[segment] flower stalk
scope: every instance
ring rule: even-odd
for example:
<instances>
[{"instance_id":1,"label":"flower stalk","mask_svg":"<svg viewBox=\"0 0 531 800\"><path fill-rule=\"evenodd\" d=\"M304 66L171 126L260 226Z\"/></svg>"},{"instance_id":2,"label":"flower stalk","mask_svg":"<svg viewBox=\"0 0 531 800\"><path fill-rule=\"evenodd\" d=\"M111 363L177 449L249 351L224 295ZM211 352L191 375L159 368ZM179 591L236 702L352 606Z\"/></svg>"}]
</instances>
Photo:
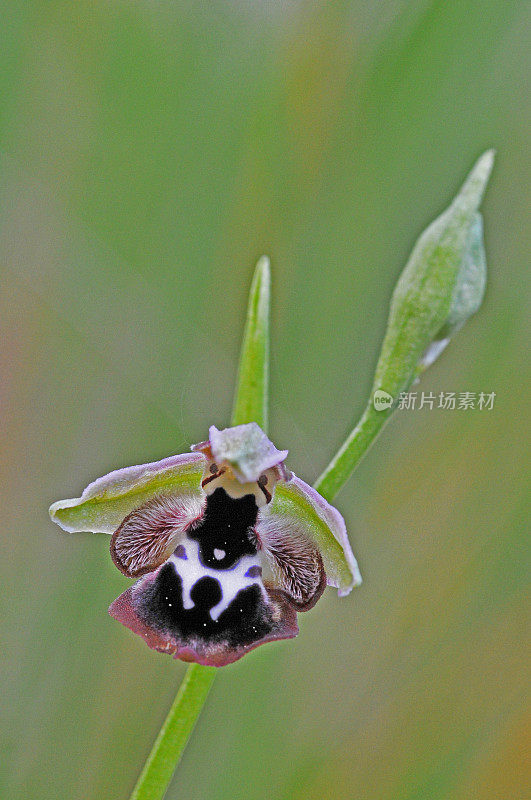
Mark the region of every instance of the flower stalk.
<instances>
[{"instance_id":1,"label":"flower stalk","mask_svg":"<svg viewBox=\"0 0 531 800\"><path fill-rule=\"evenodd\" d=\"M269 375L269 328L270 306L270 263L268 257L262 257L257 263L249 294L246 324L244 330L231 424L234 426L254 421L267 433ZM189 665L175 699L157 737L131 796L131 800L162 800L209 694L216 674L216 668L193 663Z\"/></svg>"},{"instance_id":2,"label":"flower stalk","mask_svg":"<svg viewBox=\"0 0 531 800\"><path fill-rule=\"evenodd\" d=\"M174 701L156 739L152 749L131 795L131 800L152 800L163 798L207 698L216 674L216 668L203 666L198 664L190 664Z\"/></svg>"}]
</instances>

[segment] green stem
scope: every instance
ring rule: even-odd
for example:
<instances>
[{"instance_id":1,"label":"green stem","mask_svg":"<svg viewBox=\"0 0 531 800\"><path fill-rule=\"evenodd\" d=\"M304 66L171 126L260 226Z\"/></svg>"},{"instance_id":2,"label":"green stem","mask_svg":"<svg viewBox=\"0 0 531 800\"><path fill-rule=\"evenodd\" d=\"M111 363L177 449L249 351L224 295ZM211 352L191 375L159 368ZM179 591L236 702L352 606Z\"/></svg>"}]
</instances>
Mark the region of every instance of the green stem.
<instances>
[{"instance_id":1,"label":"green stem","mask_svg":"<svg viewBox=\"0 0 531 800\"><path fill-rule=\"evenodd\" d=\"M179 761L205 702L216 674L216 668L192 664L188 668L175 699L154 743L153 747L131 796L131 800L155 800L163 797L170 782L175 768Z\"/></svg>"},{"instance_id":2,"label":"green stem","mask_svg":"<svg viewBox=\"0 0 531 800\"><path fill-rule=\"evenodd\" d=\"M370 402L366 408L361 418L357 424L324 471L314 484L314 488L326 499L331 502L335 496L346 482L355 468L372 444L392 412L390 409L376 411Z\"/></svg>"},{"instance_id":3,"label":"green stem","mask_svg":"<svg viewBox=\"0 0 531 800\"><path fill-rule=\"evenodd\" d=\"M162 800L207 698L216 674L216 668L190 664L167 717L159 733L131 796L130 800ZM250 290L246 323L243 337L231 425L237 425L256 421L265 432L267 425L268 388L269 374L269 334L270 270L269 259L262 257L257 264Z\"/></svg>"}]
</instances>

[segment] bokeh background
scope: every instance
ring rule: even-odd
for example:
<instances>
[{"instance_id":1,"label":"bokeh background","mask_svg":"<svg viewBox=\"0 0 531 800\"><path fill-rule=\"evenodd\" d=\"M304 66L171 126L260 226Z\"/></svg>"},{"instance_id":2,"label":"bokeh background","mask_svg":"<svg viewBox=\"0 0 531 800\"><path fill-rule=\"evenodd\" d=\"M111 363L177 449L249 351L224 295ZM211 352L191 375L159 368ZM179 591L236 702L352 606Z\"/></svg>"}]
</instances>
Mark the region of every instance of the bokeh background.
<instances>
[{"instance_id":1,"label":"bokeh background","mask_svg":"<svg viewBox=\"0 0 531 800\"><path fill-rule=\"evenodd\" d=\"M228 423L247 290L254 263L263 252L271 255L274 279L271 434L279 447L290 447L289 465L310 482L319 474L364 406L382 337L392 288L418 233L446 206L480 152L493 145L499 155L484 207L490 277L485 305L423 379L424 391L496 392L494 410L398 412L336 501L345 516L366 581L345 600L330 591L311 614L301 616L301 635L293 642L268 645L221 672L167 798L194 800L514 800L525 797L525 496L528 356L525 337L529 119L525 91L529 18L520 0L338 2L299 0L31 2L3 2L0 57L1 481L2 740L0 794L8 800L125 800L184 673L184 665L155 653L107 615L107 606L129 583L110 563L107 536L65 536L48 520L47 507L55 499L77 495L90 480L116 467L159 459L205 437L208 425Z\"/></svg>"}]
</instances>

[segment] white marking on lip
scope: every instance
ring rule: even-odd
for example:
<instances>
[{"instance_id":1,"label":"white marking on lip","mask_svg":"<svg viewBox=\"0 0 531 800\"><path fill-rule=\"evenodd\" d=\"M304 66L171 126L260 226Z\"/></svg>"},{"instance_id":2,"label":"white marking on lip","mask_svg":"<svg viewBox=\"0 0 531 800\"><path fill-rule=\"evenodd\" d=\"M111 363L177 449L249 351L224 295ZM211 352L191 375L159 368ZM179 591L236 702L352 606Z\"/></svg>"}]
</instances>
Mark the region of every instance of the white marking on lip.
<instances>
[{"instance_id":1,"label":"white marking on lip","mask_svg":"<svg viewBox=\"0 0 531 800\"><path fill-rule=\"evenodd\" d=\"M221 560L225 557L226 553L224 550L216 548L215 547L213 553L216 560Z\"/></svg>"},{"instance_id":2,"label":"white marking on lip","mask_svg":"<svg viewBox=\"0 0 531 800\"><path fill-rule=\"evenodd\" d=\"M215 623L221 614L234 599L239 591L252 585L258 585L265 600L267 596L261 578L261 569L258 575L249 576L245 573L253 566L261 566L259 554L245 555L229 570L222 570L204 566L199 559L199 542L186 538L186 546L188 559L184 561L173 555L169 558L182 581L182 593L183 609L188 610L194 608L194 603L191 597L191 591L196 582L201 578L207 576L215 578L220 584L222 596L218 604L212 607L209 612L211 618Z\"/></svg>"}]
</instances>

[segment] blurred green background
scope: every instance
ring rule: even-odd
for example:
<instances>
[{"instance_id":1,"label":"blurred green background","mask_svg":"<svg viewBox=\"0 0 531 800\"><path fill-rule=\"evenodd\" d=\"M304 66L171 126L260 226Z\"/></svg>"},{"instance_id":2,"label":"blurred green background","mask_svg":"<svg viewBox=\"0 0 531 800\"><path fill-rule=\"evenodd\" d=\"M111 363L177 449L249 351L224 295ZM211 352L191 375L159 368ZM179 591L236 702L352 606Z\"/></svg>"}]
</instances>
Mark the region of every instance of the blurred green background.
<instances>
[{"instance_id":1,"label":"blurred green background","mask_svg":"<svg viewBox=\"0 0 531 800\"><path fill-rule=\"evenodd\" d=\"M155 653L107 615L107 606L129 583L110 563L107 536L65 536L47 518L49 502L78 494L90 480L116 467L158 459L205 438L208 425L228 423L246 295L256 257L271 255L274 281L271 434L278 447L290 447L289 465L310 482L318 475L364 406L383 333L390 293L418 233L447 205L479 153L493 145L499 155L484 207L489 283L485 305L423 379L424 391L496 391L494 410L399 412L338 498L366 581L343 601L331 590L311 614L300 616L301 635L293 642L268 645L221 671L168 797L172 800L432 800L513 800L528 797L523 762L525 746L525 499L528 354L525 340L529 109L525 102L529 20L524 2L508 0L339 2L298 0L30 2L1 2L0 252L2 561L2 670L0 795L7 800L126 799L184 672L184 665Z\"/></svg>"}]
</instances>

